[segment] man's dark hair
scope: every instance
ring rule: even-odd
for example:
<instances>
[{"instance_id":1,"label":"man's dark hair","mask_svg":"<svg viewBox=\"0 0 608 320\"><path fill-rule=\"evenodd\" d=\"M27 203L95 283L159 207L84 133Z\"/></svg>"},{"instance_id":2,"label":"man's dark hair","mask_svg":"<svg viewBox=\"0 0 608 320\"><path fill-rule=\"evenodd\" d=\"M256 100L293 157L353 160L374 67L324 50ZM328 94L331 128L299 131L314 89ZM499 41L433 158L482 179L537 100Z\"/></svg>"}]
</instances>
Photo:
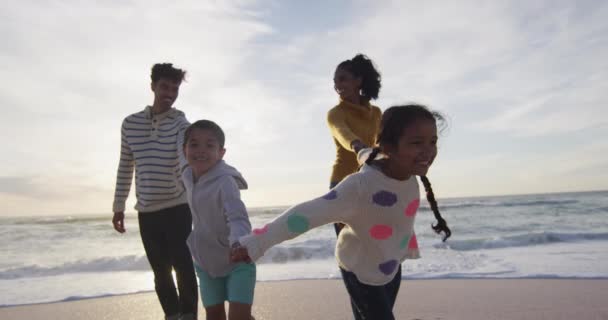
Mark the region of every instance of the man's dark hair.
<instances>
[{"instance_id":1,"label":"man's dark hair","mask_svg":"<svg viewBox=\"0 0 608 320\"><path fill-rule=\"evenodd\" d=\"M151 74L151 79L153 83L157 81L162 78L181 83L185 79L186 71L178 68L173 67L173 63L157 63L152 67Z\"/></svg>"}]
</instances>

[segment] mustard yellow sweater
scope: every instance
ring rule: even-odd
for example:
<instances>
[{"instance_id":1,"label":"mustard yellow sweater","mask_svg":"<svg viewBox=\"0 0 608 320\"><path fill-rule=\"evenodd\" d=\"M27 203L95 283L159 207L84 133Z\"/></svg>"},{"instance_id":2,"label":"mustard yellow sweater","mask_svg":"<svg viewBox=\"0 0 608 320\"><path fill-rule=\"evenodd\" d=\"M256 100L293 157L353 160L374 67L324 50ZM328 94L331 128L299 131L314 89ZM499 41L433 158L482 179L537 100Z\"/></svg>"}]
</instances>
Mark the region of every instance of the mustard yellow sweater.
<instances>
[{"instance_id":1,"label":"mustard yellow sweater","mask_svg":"<svg viewBox=\"0 0 608 320\"><path fill-rule=\"evenodd\" d=\"M350 174L357 171L358 165L355 153L351 146L352 141L359 140L370 147L375 144L375 140L380 129L381 111L379 108L368 103L362 106L341 100L339 104L331 109L327 115L327 121L336 146L336 159L333 168L330 182L339 182Z\"/></svg>"}]
</instances>

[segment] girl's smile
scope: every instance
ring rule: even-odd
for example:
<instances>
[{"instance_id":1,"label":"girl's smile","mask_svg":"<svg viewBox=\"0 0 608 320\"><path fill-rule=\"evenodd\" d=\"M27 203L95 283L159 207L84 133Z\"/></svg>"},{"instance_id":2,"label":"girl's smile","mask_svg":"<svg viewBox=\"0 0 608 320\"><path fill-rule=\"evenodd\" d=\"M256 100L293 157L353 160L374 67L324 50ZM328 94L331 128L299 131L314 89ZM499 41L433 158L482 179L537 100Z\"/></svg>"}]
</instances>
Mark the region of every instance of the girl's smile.
<instances>
[{"instance_id":1,"label":"girl's smile","mask_svg":"<svg viewBox=\"0 0 608 320\"><path fill-rule=\"evenodd\" d=\"M422 176L426 174L433 162L437 154L437 129L434 121L425 119L419 119L404 128L396 146L388 145L384 145L384 151L388 156L385 166L385 174L393 178L401 180L407 179L412 175Z\"/></svg>"}]
</instances>

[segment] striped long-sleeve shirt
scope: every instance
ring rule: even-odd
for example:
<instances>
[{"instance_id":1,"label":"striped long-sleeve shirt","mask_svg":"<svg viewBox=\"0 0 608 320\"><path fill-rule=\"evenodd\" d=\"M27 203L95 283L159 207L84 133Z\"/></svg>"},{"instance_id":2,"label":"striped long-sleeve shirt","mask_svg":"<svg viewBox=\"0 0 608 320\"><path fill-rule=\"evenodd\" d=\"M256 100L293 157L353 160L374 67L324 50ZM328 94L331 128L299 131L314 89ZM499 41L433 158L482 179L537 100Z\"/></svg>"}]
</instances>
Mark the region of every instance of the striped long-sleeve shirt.
<instances>
[{"instance_id":1,"label":"striped long-sleeve shirt","mask_svg":"<svg viewBox=\"0 0 608 320\"><path fill-rule=\"evenodd\" d=\"M140 212L152 212L176 206L187 202L186 194L181 179L181 172L187 164L182 151L183 141L183 133L189 124L183 112L173 108L161 114L153 114L150 105L142 111L131 115L124 119L121 129L121 150L117 176L113 208L113 212L121 212L125 210L125 204L130 191L131 184L135 173L136 196L137 200L135 209Z\"/></svg>"}]
</instances>

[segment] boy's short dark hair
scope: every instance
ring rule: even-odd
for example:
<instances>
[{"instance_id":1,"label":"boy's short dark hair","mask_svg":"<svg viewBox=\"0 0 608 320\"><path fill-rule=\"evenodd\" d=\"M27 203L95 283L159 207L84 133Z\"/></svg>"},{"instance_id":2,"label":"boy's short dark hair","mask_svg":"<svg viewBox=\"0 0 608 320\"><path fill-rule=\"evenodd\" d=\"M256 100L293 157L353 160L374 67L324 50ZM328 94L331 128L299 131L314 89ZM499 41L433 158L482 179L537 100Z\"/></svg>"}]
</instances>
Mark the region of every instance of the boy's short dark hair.
<instances>
[{"instance_id":1,"label":"boy's short dark hair","mask_svg":"<svg viewBox=\"0 0 608 320\"><path fill-rule=\"evenodd\" d=\"M181 83L185 79L186 71L178 68L173 67L173 63L157 63L152 67L151 74L151 79L153 83L157 81L162 78L168 79L172 81Z\"/></svg>"},{"instance_id":2,"label":"boy's short dark hair","mask_svg":"<svg viewBox=\"0 0 608 320\"><path fill-rule=\"evenodd\" d=\"M224 148L225 140L225 135L221 127L214 122L209 120L198 120L190 125L185 131L184 136L183 144L186 145L193 129L209 130L213 134L218 141L221 148Z\"/></svg>"}]
</instances>

